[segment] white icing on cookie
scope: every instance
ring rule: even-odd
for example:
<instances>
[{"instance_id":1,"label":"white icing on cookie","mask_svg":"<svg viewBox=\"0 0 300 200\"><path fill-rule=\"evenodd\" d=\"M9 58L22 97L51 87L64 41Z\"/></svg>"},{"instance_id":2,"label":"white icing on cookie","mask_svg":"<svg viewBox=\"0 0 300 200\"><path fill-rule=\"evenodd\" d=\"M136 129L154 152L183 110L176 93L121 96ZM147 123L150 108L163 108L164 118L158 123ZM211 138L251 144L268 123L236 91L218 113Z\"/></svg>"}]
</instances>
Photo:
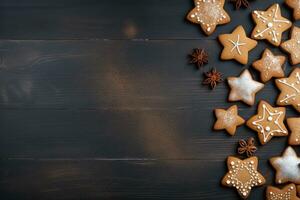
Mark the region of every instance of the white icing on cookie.
<instances>
[{"instance_id":1,"label":"white icing on cookie","mask_svg":"<svg viewBox=\"0 0 300 200\"><path fill-rule=\"evenodd\" d=\"M230 42L232 43L233 47L231 50L232 53L236 48L237 53L238 52L241 56L242 54L240 50L240 46L243 46L247 44L245 43L240 43L240 36L238 33L236 42L234 42L234 41L229 39Z\"/></svg>"},{"instance_id":2,"label":"white icing on cookie","mask_svg":"<svg viewBox=\"0 0 300 200\"><path fill-rule=\"evenodd\" d=\"M278 82L282 84L283 84L291 89L292 89L293 92L289 94L286 94L284 98L279 100L280 103L285 103L287 105L296 100L296 96L298 98L300 94L300 75L298 71L296 73L292 73L291 76L295 76L296 80L295 82L288 82L287 79L279 79Z\"/></svg>"}]
</instances>

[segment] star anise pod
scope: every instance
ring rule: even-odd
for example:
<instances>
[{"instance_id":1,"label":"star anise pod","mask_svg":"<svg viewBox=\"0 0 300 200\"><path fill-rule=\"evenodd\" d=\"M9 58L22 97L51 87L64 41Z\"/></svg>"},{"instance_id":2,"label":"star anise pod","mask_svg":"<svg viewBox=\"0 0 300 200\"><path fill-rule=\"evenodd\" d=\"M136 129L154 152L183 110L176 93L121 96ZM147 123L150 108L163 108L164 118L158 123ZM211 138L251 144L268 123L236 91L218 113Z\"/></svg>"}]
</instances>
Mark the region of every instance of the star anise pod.
<instances>
[{"instance_id":1,"label":"star anise pod","mask_svg":"<svg viewBox=\"0 0 300 200\"><path fill-rule=\"evenodd\" d=\"M222 76L223 75L214 68L209 71L204 73L205 78L206 77L203 82L203 84L208 85L213 89L217 86L217 84L222 82L223 81Z\"/></svg>"},{"instance_id":2,"label":"star anise pod","mask_svg":"<svg viewBox=\"0 0 300 200\"><path fill-rule=\"evenodd\" d=\"M248 8L250 5L248 0L231 0L231 3L232 1L235 5L235 8L238 9L240 9L241 5L242 6L246 8Z\"/></svg>"},{"instance_id":3,"label":"star anise pod","mask_svg":"<svg viewBox=\"0 0 300 200\"><path fill-rule=\"evenodd\" d=\"M203 49L195 48L197 49L194 49L192 54L190 54L191 59L190 63L192 64L196 64L198 68L202 67L203 65L208 63L208 53Z\"/></svg>"},{"instance_id":4,"label":"star anise pod","mask_svg":"<svg viewBox=\"0 0 300 200\"><path fill-rule=\"evenodd\" d=\"M239 144L238 151L239 154L245 154L246 152L247 157L250 157L254 155L257 150L257 147L255 145L254 141L255 141L253 137L251 137L246 140L248 141L242 140L244 139L239 140Z\"/></svg>"}]
</instances>

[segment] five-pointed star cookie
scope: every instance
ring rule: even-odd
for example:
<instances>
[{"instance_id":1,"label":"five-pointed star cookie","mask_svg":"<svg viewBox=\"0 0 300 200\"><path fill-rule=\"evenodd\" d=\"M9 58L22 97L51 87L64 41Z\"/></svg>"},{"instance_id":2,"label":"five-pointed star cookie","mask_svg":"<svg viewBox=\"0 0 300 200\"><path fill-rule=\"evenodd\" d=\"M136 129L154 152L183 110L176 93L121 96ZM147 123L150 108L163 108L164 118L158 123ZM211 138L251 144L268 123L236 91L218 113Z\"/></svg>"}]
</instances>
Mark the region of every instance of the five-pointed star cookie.
<instances>
[{"instance_id":1,"label":"five-pointed star cookie","mask_svg":"<svg viewBox=\"0 0 300 200\"><path fill-rule=\"evenodd\" d=\"M300 159L292 147L287 147L282 156L280 157L274 157L270 159L270 161L271 165L275 168L276 172L276 180L275 178L276 183L280 184L288 182L291 182L296 184L300 184L300 166L299 168L300 163Z\"/></svg>"},{"instance_id":2,"label":"five-pointed star cookie","mask_svg":"<svg viewBox=\"0 0 300 200\"><path fill-rule=\"evenodd\" d=\"M262 82L266 82L270 80L272 77L279 78L284 77L284 72L282 68L282 66L284 63L286 58L284 57L286 56L275 56L269 49L265 49L265 51L264 51L261 59L256 61L252 64L253 67L260 72L260 75Z\"/></svg>"},{"instance_id":3,"label":"five-pointed star cookie","mask_svg":"<svg viewBox=\"0 0 300 200\"><path fill-rule=\"evenodd\" d=\"M300 118L288 118L287 121L288 126L291 131L291 133L289 137L289 144L292 145L300 145Z\"/></svg>"},{"instance_id":4,"label":"five-pointed star cookie","mask_svg":"<svg viewBox=\"0 0 300 200\"><path fill-rule=\"evenodd\" d=\"M296 185L294 184L289 184L287 185L281 189L272 186L268 186L266 192L266 199L269 200L300 200L297 196Z\"/></svg>"},{"instance_id":5,"label":"five-pointed star cookie","mask_svg":"<svg viewBox=\"0 0 300 200\"><path fill-rule=\"evenodd\" d=\"M292 29L291 35L291 39L286 41L281 44L281 48L285 51L290 54L290 60L293 65L299 64L300 62L300 53L299 55L300 47L300 28L294 26Z\"/></svg>"},{"instance_id":6,"label":"five-pointed star cookie","mask_svg":"<svg viewBox=\"0 0 300 200\"><path fill-rule=\"evenodd\" d=\"M221 130L225 129L229 134L233 136L235 134L237 126L243 125L242 124L246 121L238 115L238 107L235 105L234 105L232 106L226 110L222 109L215 109L215 113L217 120L214 125L214 129L217 130Z\"/></svg>"},{"instance_id":7,"label":"five-pointed star cookie","mask_svg":"<svg viewBox=\"0 0 300 200\"><path fill-rule=\"evenodd\" d=\"M265 86L261 83L253 80L251 74L246 68L239 77L227 77L228 83L231 89L228 100L231 101L242 101L249 105L253 105L255 102L255 94Z\"/></svg>"},{"instance_id":8,"label":"five-pointed star cookie","mask_svg":"<svg viewBox=\"0 0 300 200\"><path fill-rule=\"evenodd\" d=\"M295 68L288 78L286 78L276 79L275 83L281 92L277 99L277 104L282 106L291 105L299 112L300 112L300 68Z\"/></svg>"},{"instance_id":9,"label":"five-pointed star cookie","mask_svg":"<svg viewBox=\"0 0 300 200\"><path fill-rule=\"evenodd\" d=\"M295 20L299 20L300 18L300 0L285 0L285 2L288 6L294 10L293 13L294 18Z\"/></svg>"},{"instance_id":10,"label":"five-pointed star cookie","mask_svg":"<svg viewBox=\"0 0 300 200\"><path fill-rule=\"evenodd\" d=\"M286 128L284 124L285 114L285 108L283 107L278 107L274 108L265 101L260 101L259 105L258 106L258 113L247 121L247 126L253 130L257 131L260 142L264 145L265 144L272 139L273 136L287 136L288 133Z\"/></svg>"},{"instance_id":11,"label":"five-pointed star cookie","mask_svg":"<svg viewBox=\"0 0 300 200\"><path fill-rule=\"evenodd\" d=\"M228 14L226 12L223 7L224 7L225 0L194 0L195 6L196 6L193 10L188 13L187 18L188 20L192 22L200 25L204 32L208 35L212 34L215 30L217 25L225 24L230 22L230 18Z\"/></svg>"},{"instance_id":12,"label":"five-pointed star cookie","mask_svg":"<svg viewBox=\"0 0 300 200\"><path fill-rule=\"evenodd\" d=\"M292 23L288 20L287 19L282 17L281 14L280 8L278 4L274 4L269 8L265 11L258 11L256 10L252 12L252 16L254 21L255 21L256 25L252 33L252 38L255 39L260 40L265 39L269 41L272 45L279 46L281 42L282 34L282 33L288 29L292 26Z\"/></svg>"},{"instance_id":13,"label":"five-pointed star cookie","mask_svg":"<svg viewBox=\"0 0 300 200\"><path fill-rule=\"evenodd\" d=\"M265 182L265 178L257 171L258 163L258 158L256 157L252 157L242 160L232 156L228 156L227 161L228 173L223 177L222 181L222 185L229 187L235 187L242 198L245 199L249 196L250 193L252 188L254 187L263 185Z\"/></svg>"},{"instance_id":14,"label":"five-pointed star cookie","mask_svg":"<svg viewBox=\"0 0 300 200\"><path fill-rule=\"evenodd\" d=\"M256 47L257 43L258 42L247 37L244 29L242 26L238 26L231 34L223 34L218 36L219 40L224 47L224 48L221 54L221 59L225 60L229 60L234 59L242 64L247 64L248 62L248 55L249 51Z\"/></svg>"}]
</instances>

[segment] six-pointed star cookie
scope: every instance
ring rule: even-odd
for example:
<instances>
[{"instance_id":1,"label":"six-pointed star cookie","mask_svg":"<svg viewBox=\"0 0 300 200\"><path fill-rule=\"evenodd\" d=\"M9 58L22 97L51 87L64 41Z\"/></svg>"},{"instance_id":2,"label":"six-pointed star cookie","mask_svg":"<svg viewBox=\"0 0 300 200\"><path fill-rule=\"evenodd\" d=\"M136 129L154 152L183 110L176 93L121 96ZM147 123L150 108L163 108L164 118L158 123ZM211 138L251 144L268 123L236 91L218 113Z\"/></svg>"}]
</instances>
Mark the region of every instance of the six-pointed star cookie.
<instances>
[{"instance_id":1,"label":"six-pointed star cookie","mask_svg":"<svg viewBox=\"0 0 300 200\"><path fill-rule=\"evenodd\" d=\"M300 68L295 68L288 78L286 78L276 79L275 83L281 92L277 100L277 104L282 106L291 105L299 112L300 112Z\"/></svg>"},{"instance_id":2,"label":"six-pointed star cookie","mask_svg":"<svg viewBox=\"0 0 300 200\"><path fill-rule=\"evenodd\" d=\"M292 145L300 145L300 118L288 118L287 121L288 126L291 131L291 133L289 137L289 144Z\"/></svg>"},{"instance_id":3,"label":"six-pointed star cookie","mask_svg":"<svg viewBox=\"0 0 300 200\"><path fill-rule=\"evenodd\" d=\"M221 59L225 60L229 60L234 59L242 64L247 64L248 62L248 55L249 51L256 47L257 43L258 42L247 37L244 29L242 26L238 26L231 34L223 34L218 36L219 40L224 47L224 48L221 54Z\"/></svg>"},{"instance_id":4,"label":"six-pointed star cookie","mask_svg":"<svg viewBox=\"0 0 300 200\"><path fill-rule=\"evenodd\" d=\"M281 46L281 48L285 51L290 54L290 60L293 65L299 64L300 62L300 53L299 55L300 49L300 28L294 26L292 29L291 35L291 39L282 43Z\"/></svg>"},{"instance_id":5,"label":"six-pointed star cookie","mask_svg":"<svg viewBox=\"0 0 300 200\"><path fill-rule=\"evenodd\" d=\"M258 106L258 114L250 118L246 123L248 127L256 131L257 131L260 142L264 145L265 144L272 139L273 136L287 136L288 134L287 130L284 124L285 114L285 109L284 107L280 107L274 108L265 101L260 101L259 105Z\"/></svg>"},{"instance_id":6,"label":"six-pointed star cookie","mask_svg":"<svg viewBox=\"0 0 300 200\"><path fill-rule=\"evenodd\" d=\"M249 105L253 105L255 102L255 94L265 86L261 83L253 80L251 75L249 71L247 70L248 69L244 70L240 76L240 77L227 77L228 83L231 89L228 100L231 101L242 101Z\"/></svg>"},{"instance_id":7,"label":"six-pointed star cookie","mask_svg":"<svg viewBox=\"0 0 300 200\"><path fill-rule=\"evenodd\" d=\"M300 184L300 166L299 168L300 163L300 159L292 147L287 147L282 156L280 157L274 157L270 159L270 161L271 165L275 168L276 172L276 180L275 178L276 183L280 184L288 182L291 182L296 184Z\"/></svg>"},{"instance_id":8,"label":"six-pointed star cookie","mask_svg":"<svg viewBox=\"0 0 300 200\"><path fill-rule=\"evenodd\" d=\"M234 105L232 106L226 110L222 109L215 109L215 113L217 120L214 125L214 129L217 130L221 130L225 129L229 134L233 136L235 134L237 126L243 125L242 124L246 121L238 115L238 107L235 105Z\"/></svg>"},{"instance_id":9,"label":"six-pointed star cookie","mask_svg":"<svg viewBox=\"0 0 300 200\"><path fill-rule=\"evenodd\" d=\"M241 160L235 157L231 156L230 155L227 159L227 161L228 173L223 177L222 181L222 185L229 187L235 187L242 198L246 199L249 195L253 187L260 186L264 184L265 182L265 178L257 171L258 163L258 158L256 157L251 157L244 160Z\"/></svg>"},{"instance_id":10,"label":"six-pointed star cookie","mask_svg":"<svg viewBox=\"0 0 300 200\"><path fill-rule=\"evenodd\" d=\"M187 18L190 21L197 24L200 24L204 32L208 35L212 34L215 30L217 25L225 24L230 22L230 18L223 8L225 0L194 0L195 6L196 6L193 10L188 13Z\"/></svg>"},{"instance_id":11,"label":"six-pointed star cookie","mask_svg":"<svg viewBox=\"0 0 300 200\"><path fill-rule=\"evenodd\" d=\"M300 18L300 0L285 0L285 2L288 6L294 10L293 13L294 18L295 20L299 20Z\"/></svg>"},{"instance_id":12,"label":"six-pointed star cookie","mask_svg":"<svg viewBox=\"0 0 300 200\"><path fill-rule=\"evenodd\" d=\"M252 12L252 16L254 21L255 21L256 25L252 33L252 38L255 39L260 40L265 39L269 41L272 45L279 46L281 42L282 34L285 31L291 27L292 23L288 20L287 19L282 17L281 14L280 8L278 4L274 4L269 8L265 11L258 11L256 10Z\"/></svg>"},{"instance_id":13,"label":"six-pointed star cookie","mask_svg":"<svg viewBox=\"0 0 300 200\"><path fill-rule=\"evenodd\" d=\"M279 78L284 77L284 72L282 68L282 66L284 63L286 58L284 57L286 56L275 56L269 49L265 49L265 51L264 51L261 59L256 61L252 64L253 67L259 71L260 71L260 75L262 82L266 82L270 80L272 77Z\"/></svg>"},{"instance_id":14,"label":"six-pointed star cookie","mask_svg":"<svg viewBox=\"0 0 300 200\"><path fill-rule=\"evenodd\" d=\"M297 196L296 185L294 184L291 184L287 185L281 189L272 186L268 186L266 192L266 196L267 200L300 200Z\"/></svg>"}]
</instances>

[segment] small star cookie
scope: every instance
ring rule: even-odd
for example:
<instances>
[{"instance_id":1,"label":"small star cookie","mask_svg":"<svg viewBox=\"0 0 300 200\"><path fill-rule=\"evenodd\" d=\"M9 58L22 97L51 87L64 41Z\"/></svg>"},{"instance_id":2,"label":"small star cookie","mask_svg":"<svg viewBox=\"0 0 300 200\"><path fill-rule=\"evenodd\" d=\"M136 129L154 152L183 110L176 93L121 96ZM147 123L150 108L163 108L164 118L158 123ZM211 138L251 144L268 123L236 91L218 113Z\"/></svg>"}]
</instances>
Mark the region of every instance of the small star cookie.
<instances>
[{"instance_id":1,"label":"small star cookie","mask_svg":"<svg viewBox=\"0 0 300 200\"><path fill-rule=\"evenodd\" d=\"M222 34L218 36L219 40L224 47L224 48L221 54L221 59L225 60L229 60L234 59L242 64L247 64L248 62L248 55L249 51L255 48L258 42L247 37L244 29L242 26L238 26L231 34Z\"/></svg>"},{"instance_id":2,"label":"small star cookie","mask_svg":"<svg viewBox=\"0 0 300 200\"><path fill-rule=\"evenodd\" d=\"M292 105L299 113L300 111L300 68L295 68L292 72L288 78L286 78L276 79L275 84L276 82L276 85L281 92L277 99L277 104L281 106Z\"/></svg>"},{"instance_id":3,"label":"small star cookie","mask_svg":"<svg viewBox=\"0 0 300 200\"><path fill-rule=\"evenodd\" d=\"M231 101L242 101L249 105L253 105L255 102L255 94L259 91L265 86L261 83L253 80L249 70L245 69L239 77L227 77L228 83L231 89L228 100Z\"/></svg>"},{"instance_id":4,"label":"small star cookie","mask_svg":"<svg viewBox=\"0 0 300 200\"><path fill-rule=\"evenodd\" d=\"M285 62L286 59L285 56L275 56L269 49L265 49L265 51L264 51L261 59L256 61L252 64L253 67L260 72L260 76L263 83L264 81L264 83L268 81L273 77L278 78L284 77L284 72L282 68L282 66Z\"/></svg>"},{"instance_id":5,"label":"small star cookie","mask_svg":"<svg viewBox=\"0 0 300 200\"><path fill-rule=\"evenodd\" d=\"M289 137L289 144L292 145L300 145L300 118L288 118L287 121L288 126L291 131L291 133Z\"/></svg>"},{"instance_id":6,"label":"small star cookie","mask_svg":"<svg viewBox=\"0 0 300 200\"><path fill-rule=\"evenodd\" d=\"M285 0L285 2L288 6L294 10L293 12L293 16L295 20L299 20L300 18L300 0Z\"/></svg>"},{"instance_id":7,"label":"small star cookie","mask_svg":"<svg viewBox=\"0 0 300 200\"><path fill-rule=\"evenodd\" d=\"M187 18L187 19L193 23L200 24L200 25L203 30L207 35L211 35L215 30L217 25L225 24L230 22L230 18L229 16L224 9L224 6L225 0L194 0L195 5L196 7L188 13Z\"/></svg>"},{"instance_id":8,"label":"small star cookie","mask_svg":"<svg viewBox=\"0 0 300 200\"><path fill-rule=\"evenodd\" d=\"M297 197L297 193L295 184L288 184L290 185L286 185L284 188L280 189L276 187L270 186L267 187L266 194L266 199L269 200L300 200L300 198Z\"/></svg>"},{"instance_id":9,"label":"small star cookie","mask_svg":"<svg viewBox=\"0 0 300 200\"><path fill-rule=\"evenodd\" d=\"M281 48L285 51L290 54L290 60L293 65L299 64L300 62L300 57L299 53L300 49L300 28L299 28L295 26L292 28L291 35L291 39L284 42L281 44Z\"/></svg>"},{"instance_id":10,"label":"small star cookie","mask_svg":"<svg viewBox=\"0 0 300 200\"><path fill-rule=\"evenodd\" d=\"M252 188L254 187L263 185L265 182L265 178L257 171L258 163L258 158L256 157L252 157L242 160L232 156L228 156L227 161L228 173L224 176L221 183L225 186L230 187L235 187L242 198L245 199L249 196Z\"/></svg>"},{"instance_id":11,"label":"small star cookie","mask_svg":"<svg viewBox=\"0 0 300 200\"><path fill-rule=\"evenodd\" d=\"M217 120L214 125L214 130L221 130L225 129L232 137L235 134L237 126L238 126L242 125L245 121L243 118L238 115L238 107L235 105L232 106L226 110L222 109L215 109L215 115L217 118Z\"/></svg>"},{"instance_id":12,"label":"small star cookie","mask_svg":"<svg viewBox=\"0 0 300 200\"><path fill-rule=\"evenodd\" d=\"M252 17L256 24L256 26L253 31L251 37L254 39L260 40L265 39L269 41L272 45L279 46L281 42L282 34L282 33L288 29L292 26L292 23L288 20L287 19L282 17L280 8L278 4L274 4L269 8L265 11L258 11L256 10L252 12Z\"/></svg>"},{"instance_id":13,"label":"small star cookie","mask_svg":"<svg viewBox=\"0 0 300 200\"><path fill-rule=\"evenodd\" d=\"M275 168L276 172L276 177L275 182L278 184L282 184L287 182L291 182L296 184L300 184L300 166L299 168L300 163L300 159L292 147L287 147L282 156L280 157L274 157L270 159L270 161L271 165Z\"/></svg>"},{"instance_id":14,"label":"small star cookie","mask_svg":"<svg viewBox=\"0 0 300 200\"><path fill-rule=\"evenodd\" d=\"M286 109L283 107L278 107L274 108L265 101L260 101L259 105L258 106L258 114L250 118L246 123L248 127L255 131L257 131L260 142L263 146L265 144L271 140L273 136L287 136L288 134L287 130L284 124L285 115Z\"/></svg>"}]
</instances>

